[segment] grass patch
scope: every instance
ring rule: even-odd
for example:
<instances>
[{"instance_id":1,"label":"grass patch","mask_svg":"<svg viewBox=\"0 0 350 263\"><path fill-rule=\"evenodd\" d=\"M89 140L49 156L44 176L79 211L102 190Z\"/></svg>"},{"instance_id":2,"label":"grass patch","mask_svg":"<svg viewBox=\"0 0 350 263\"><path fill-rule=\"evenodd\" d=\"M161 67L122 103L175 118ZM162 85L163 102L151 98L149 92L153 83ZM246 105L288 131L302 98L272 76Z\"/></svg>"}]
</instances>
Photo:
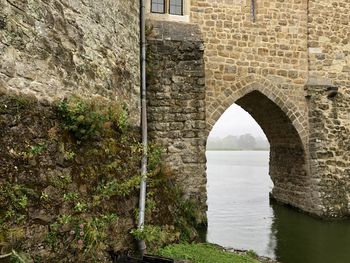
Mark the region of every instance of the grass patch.
<instances>
[{"instance_id":1,"label":"grass patch","mask_svg":"<svg viewBox=\"0 0 350 263\"><path fill-rule=\"evenodd\" d=\"M221 247L211 244L203 243L198 244L181 244L171 245L161 249L158 252L159 255L176 259L177 260L189 260L193 263L211 263L215 262L226 263L258 263L260 262L256 259L247 255L240 255L229 252L224 251Z\"/></svg>"}]
</instances>

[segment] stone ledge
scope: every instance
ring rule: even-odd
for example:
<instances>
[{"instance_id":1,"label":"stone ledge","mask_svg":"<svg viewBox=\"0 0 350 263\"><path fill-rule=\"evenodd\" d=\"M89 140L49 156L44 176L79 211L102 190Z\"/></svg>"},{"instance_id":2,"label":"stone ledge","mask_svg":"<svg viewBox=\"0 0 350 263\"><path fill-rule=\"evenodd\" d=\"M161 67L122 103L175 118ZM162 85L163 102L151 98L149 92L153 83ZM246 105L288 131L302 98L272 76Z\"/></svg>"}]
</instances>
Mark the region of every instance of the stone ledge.
<instances>
[{"instance_id":1,"label":"stone ledge","mask_svg":"<svg viewBox=\"0 0 350 263\"><path fill-rule=\"evenodd\" d=\"M177 22L161 21L147 20L146 24L151 27L153 32L147 39L154 40L184 41L199 42L203 42L202 34L198 25L193 24L181 23Z\"/></svg>"}]
</instances>

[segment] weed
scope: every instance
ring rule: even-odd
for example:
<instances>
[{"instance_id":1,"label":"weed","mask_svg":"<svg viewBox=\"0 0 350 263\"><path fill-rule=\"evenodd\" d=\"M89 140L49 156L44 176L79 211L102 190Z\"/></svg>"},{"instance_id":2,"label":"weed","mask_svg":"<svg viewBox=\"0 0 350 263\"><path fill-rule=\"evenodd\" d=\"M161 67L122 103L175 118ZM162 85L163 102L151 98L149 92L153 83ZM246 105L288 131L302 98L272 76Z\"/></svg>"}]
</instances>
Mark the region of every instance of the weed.
<instances>
[{"instance_id":1,"label":"weed","mask_svg":"<svg viewBox=\"0 0 350 263\"><path fill-rule=\"evenodd\" d=\"M150 172L154 170L160 165L162 159L163 151L164 153L163 148L162 148L158 145L156 145L150 144L148 148L148 169Z\"/></svg>"},{"instance_id":2,"label":"weed","mask_svg":"<svg viewBox=\"0 0 350 263\"><path fill-rule=\"evenodd\" d=\"M125 131L129 126L129 121L128 123L129 116L127 115L129 115L126 109L124 108L119 114L117 121L117 125L121 131Z\"/></svg>"},{"instance_id":3,"label":"weed","mask_svg":"<svg viewBox=\"0 0 350 263\"><path fill-rule=\"evenodd\" d=\"M44 191L41 193L40 200L47 201L49 200L49 195L45 192Z\"/></svg>"},{"instance_id":4,"label":"weed","mask_svg":"<svg viewBox=\"0 0 350 263\"><path fill-rule=\"evenodd\" d=\"M71 192L64 194L64 201L73 201L77 199L78 198L78 194L74 192Z\"/></svg>"},{"instance_id":5,"label":"weed","mask_svg":"<svg viewBox=\"0 0 350 263\"><path fill-rule=\"evenodd\" d=\"M30 147L27 151L22 153L24 158L28 158L28 159L32 158L36 156L38 156L45 152L47 148L47 145L45 144L37 144L39 145L30 146Z\"/></svg>"},{"instance_id":6,"label":"weed","mask_svg":"<svg viewBox=\"0 0 350 263\"><path fill-rule=\"evenodd\" d=\"M73 100L69 101L65 100L58 104L58 110L61 116L62 120L62 128L72 133L77 140L80 141L95 137L98 133L106 119L100 113L93 110L93 106L81 100Z\"/></svg>"},{"instance_id":7,"label":"weed","mask_svg":"<svg viewBox=\"0 0 350 263\"><path fill-rule=\"evenodd\" d=\"M103 182L97 187L96 192L97 194L102 196L102 198L107 199L111 198L113 196L120 196L124 197L127 196L133 191L139 187L140 181L140 176L138 175L119 183L116 179L112 179L112 180L106 183Z\"/></svg>"},{"instance_id":8,"label":"weed","mask_svg":"<svg viewBox=\"0 0 350 263\"><path fill-rule=\"evenodd\" d=\"M14 250L12 250L12 254L10 258L10 263L25 263L29 262L29 256L24 253L18 252Z\"/></svg>"},{"instance_id":9,"label":"weed","mask_svg":"<svg viewBox=\"0 0 350 263\"><path fill-rule=\"evenodd\" d=\"M68 185L68 184L72 183L72 178L70 174L66 174L62 173L62 174L57 175L50 180L52 185L56 187L61 189L65 189Z\"/></svg>"},{"instance_id":10,"label":"weed","mask_svg":"<svg viewBox=\"0 0 350 263\"><path fill-rule=\"evenodd\" d=\"M59 216L58 221L61 225L68 224L73 220L73 217L70 215L64 215L66 214Z\"/></svg>"},{"instance_id":11,"label":"weed","mask_svg":"<svg viewBox=\"0 0 350 263\"><path fill-rule=\"evenodd\" d=\"M41 154L47 149L47 145L42 143L34 146L31 146L27 154L28 154L28 157L31 157L36 156Z\"/></svg>"},{"instance_id":12,"label":"weed","mask_svg":"<svg viewBox=\"0 0 350 263\"><path fill-rule=\"evenodd\" d=\"M58 239L58 235L57 231L51 231L46 235L45 240L45 241L53 247L55 247L56 243L57 245Z\"/></svg>"},{"instance_id":13,"label":"weed","mask_svg":"<svg viewBox=\"0 0 350 263\"><path fill-rule=\"evenodd\" d=\"M76 212L84 212L86 211L88 207L86 203L83 203L79 202L75 204L74 209Z\"/></svg>"},{"instance_id":14,"label":"weed","mask_svg":"<svg viewBox=\"0 0 350 263\"><path fill-rule=\"evenodd\" d=\"M62 121L60 126L65 130L71 132L78 142L84 141L88 139L92 139L102 134L104 129L108 129L109 125L104 125L107 123L115 123L120 130L125 131L128 126L128 113L126 107L121 107L117 105L114 105L110 102L102 102L90 100L83 100L75 97L68 100L64 100L59 103L57 107L59 115Z\"/></svg>"},{"instance_id":15,"label":"weed","mask_svg":"<svg viewBox=\"0 0 350 263\"><path fill-rule=\"evenodd\" d=\"M148 244L148 248L152 249L151 250L150 252L154 252L158 247L161 247L165 245L163 244L171 243L177 241L179 237L179 233L177 233L173 227L169 226L162 226L146 225L141 229L135 229L130 232L137 240L143 240Z\"/></svg>"},{"instance_id":16,"label":"weed","mask_svg":"<svg viewBox=\"0 0 350 263\"><path fill-rule=\"evenodd\" d=\"M18 214L18 215L26 210L28 205L28 200L27 193L30 192L29 189L26 188L22 185L17 184L11 185L7 184L3 184L1 185L0 186L0 200L5 208L6 207L7 207L7 211L5 213L5 220L13 217Z\"/></svg>"},{"instance_id":17,"label":"weed","mask_svg":"<svg viewBox=\"0 0 350 263\"><path fill-rule=\"evenodd\" d=\"M68 161L69 160L73 160L75 156L75 153L72 151L65 151L64 154L64 159Z\"/></svg>"}]
</instances>

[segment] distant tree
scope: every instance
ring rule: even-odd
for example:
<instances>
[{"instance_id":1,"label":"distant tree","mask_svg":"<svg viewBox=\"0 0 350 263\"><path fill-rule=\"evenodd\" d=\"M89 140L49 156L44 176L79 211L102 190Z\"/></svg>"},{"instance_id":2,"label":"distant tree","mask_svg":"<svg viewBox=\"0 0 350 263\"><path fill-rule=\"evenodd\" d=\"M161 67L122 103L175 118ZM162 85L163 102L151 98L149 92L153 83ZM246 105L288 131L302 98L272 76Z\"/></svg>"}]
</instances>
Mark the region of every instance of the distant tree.
<instances>
[{"instance_id":1,"label":"distant tree","mask_svg":"<svg viewBox=\"0 0 350 263\"><path fill-rule=\"evenodd\" d=\"M207 149L210 150L221 150L223 146L222 147L222 142L221 138L209 138L207 144Z\"/></svg>"},{"instance_id":2,"label":"distant tree","mask_svg":"<svg viewBox=\"0 0 350 263\"><path fill-rule=\"evenodd\" d=\"M243 134L245 135L237 136L229 135L222 139L218 137L215 138L209 137L207 143L207 150L268 150L269 148L269 142L264 138L259 137L255 138L250 134Z\"/></svg>"},{"instance_id":3,"label":"distant tree","mask_svg":"<svg viewBox=\"0 0 350 263\"><path fill-rule=\"evenodd\" d=\"M238 146L242 149L246 149L250 150L255 149L256 145L256 141L254 137L250 134L246 134L239 136L238 141Z\"/></svg>"},{"instance_id":4,"label":"distant tree","mask_svg":"<svg viewBox=\"0 0 350 263\"><path fill-rule=\"evenodd\" d=\"M238 140L237 136L229 135L222 139L222 145L224 149L236 149L240 148L238 146Z\"/></svg>"}]
</instances>

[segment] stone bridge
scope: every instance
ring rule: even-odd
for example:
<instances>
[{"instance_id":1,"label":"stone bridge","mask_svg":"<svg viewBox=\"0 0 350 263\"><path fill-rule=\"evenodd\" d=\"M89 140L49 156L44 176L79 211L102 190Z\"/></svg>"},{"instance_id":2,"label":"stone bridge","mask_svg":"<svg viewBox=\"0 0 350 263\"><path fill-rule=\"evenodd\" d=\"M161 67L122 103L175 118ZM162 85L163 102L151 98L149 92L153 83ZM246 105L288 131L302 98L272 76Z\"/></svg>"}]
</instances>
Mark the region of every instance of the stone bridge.
<instances>
[{"instance_id":1,"label":"stone bridge","mask_svg":"<svg viewBox=\"0 0 350 263\"><path fill-rule=\"evenodd\" d=\"M272 194L275 199L312 214L324 217L348 216L350 212L350 65L349 1L303 0L287 1L280 0L258 1L255 11L250 9L249 1L192 1L191 12L191 23L182 23L159 21L150 16L149 25L153 29L148 38L149 68L148 90L149 108L149 128L151 138L164 146L167 151L166 160L187 192L189 196L197 199L205 208L206 196L206 162L205 153L207 137L212 127L229 106L235 103L250 113L264 131L270 143L270 175L274 185ZM251 19L254 12L255 20Z\"/></svg>"}]
</instances>

